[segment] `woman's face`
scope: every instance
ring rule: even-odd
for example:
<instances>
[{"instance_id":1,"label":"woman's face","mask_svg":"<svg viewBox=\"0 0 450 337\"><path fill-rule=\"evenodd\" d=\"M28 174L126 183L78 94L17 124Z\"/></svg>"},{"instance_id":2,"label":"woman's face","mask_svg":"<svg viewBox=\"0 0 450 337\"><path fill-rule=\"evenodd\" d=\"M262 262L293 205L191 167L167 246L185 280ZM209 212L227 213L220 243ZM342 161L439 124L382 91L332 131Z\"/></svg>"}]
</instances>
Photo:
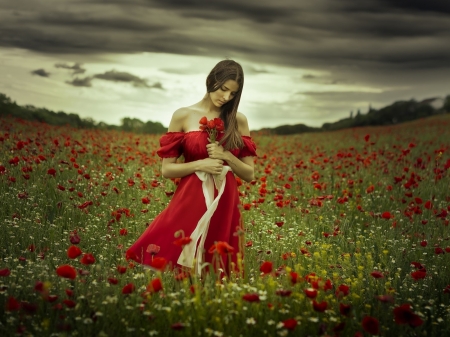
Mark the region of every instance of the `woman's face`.
<instances>
[{"instance_id":1,"label":"woman's face","mask_svg":"<svg viewBox=\"0 0 450 337\"><path fill-rule=\"evenodd\" d=\"M236 81L232 80L227 80L220 88L215 91L209 93L212 101L215 106L220 107L224 104L231 100L235 97L236 93L239 89L239 85Z\"/></svg>"}]
</instances>

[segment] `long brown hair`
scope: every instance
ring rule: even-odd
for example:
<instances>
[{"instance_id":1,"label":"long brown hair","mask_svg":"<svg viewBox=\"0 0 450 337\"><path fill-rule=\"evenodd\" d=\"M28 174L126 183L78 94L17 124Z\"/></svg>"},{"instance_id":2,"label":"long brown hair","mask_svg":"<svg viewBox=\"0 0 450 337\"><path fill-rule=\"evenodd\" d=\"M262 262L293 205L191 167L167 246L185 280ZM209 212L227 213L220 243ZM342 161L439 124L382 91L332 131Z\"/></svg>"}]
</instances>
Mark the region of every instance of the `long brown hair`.
<instances>
[{"instance_id":1,"label":"long brown hair","mask_svg":"<svg viewBox=\"0 0 450 337\"><path fill-rule=\"evenodd\" d=\"M224 148L228 150L243 147L243 142L241 136L238 131L238 125L236 116L244 83L244 75L243 70L240 64L232 60L223 60L216 64L207 77L206 82L207 92L209 93L218 90L227 80L234 80L239 84L239 88L232 100L221 106L221 112L219 117L224 121L225 127L225 135L220 139L220 144L225 144Z\"/></svg>"}]
</instances>

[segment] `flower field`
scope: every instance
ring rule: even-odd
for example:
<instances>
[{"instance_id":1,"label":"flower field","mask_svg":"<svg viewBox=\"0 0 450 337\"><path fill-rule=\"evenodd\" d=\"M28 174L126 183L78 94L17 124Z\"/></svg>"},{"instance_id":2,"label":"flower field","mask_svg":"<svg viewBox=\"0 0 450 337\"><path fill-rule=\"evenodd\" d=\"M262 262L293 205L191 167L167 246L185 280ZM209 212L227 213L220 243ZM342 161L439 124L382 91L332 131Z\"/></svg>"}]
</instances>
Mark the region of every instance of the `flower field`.
<instances>
[{"instance_id":1,"label":"flower field","mask_svg":"<svg viewBox=\"0 0 450 337\"><path fill-rule=\"evenodd\" d=\"M164 271L164 261L159 261L158 271L146 269L125 257L125 251L171 199L178 180L165 179L160 175L161 163L157 155L159 136L75 129L9 119L0 119L0 244L0 336L372 336L450 336L450 115L441 115L399 125L287 136L252 135L259 151L255 163L255 181L239 184L244 226L236 231L245 247L242 272L225 278L213 273L200 279L194 275ZM232 254L224 242L206 254Z\"/></svg>"}]
</instances>

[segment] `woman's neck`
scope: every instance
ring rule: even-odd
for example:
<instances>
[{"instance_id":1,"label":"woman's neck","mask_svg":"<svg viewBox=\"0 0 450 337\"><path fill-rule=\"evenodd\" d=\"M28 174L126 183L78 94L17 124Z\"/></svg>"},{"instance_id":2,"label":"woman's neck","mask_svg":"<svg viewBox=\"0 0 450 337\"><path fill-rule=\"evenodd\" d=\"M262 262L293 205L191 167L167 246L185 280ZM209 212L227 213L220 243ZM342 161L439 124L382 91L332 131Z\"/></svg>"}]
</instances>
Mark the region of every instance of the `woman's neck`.
<instances>
[{"instance_id":1,"label":"woman's neck","mask_svg":"<svg viewBox=\"0 0 450 337\"><path fill-rule=\"evenodd\" d=\"M202 100L199 103L200 108L206 112L206 114L217 116L219 113L219 116L221 111L220 107L215 106L212 101L208 93L206 93Z\"/></svg>"}]
</instances>

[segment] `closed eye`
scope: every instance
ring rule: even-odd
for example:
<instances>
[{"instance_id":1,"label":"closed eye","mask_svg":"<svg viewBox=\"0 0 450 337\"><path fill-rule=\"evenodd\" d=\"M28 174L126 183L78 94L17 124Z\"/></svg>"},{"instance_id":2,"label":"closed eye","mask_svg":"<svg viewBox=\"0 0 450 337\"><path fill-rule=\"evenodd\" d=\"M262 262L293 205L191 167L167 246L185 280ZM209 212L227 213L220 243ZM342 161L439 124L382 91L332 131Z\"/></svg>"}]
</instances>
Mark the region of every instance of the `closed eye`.
<instances>
[{"instance_id":1,"label":"closed eye","mask_svg":"<svg viewBox=\"0 0 450 337\"><path fill-rule=\"evenodd\" d=\"M221 90L224 91L228 91L231 90L226 87L222 87ZM235 92L231 92L231 96L232 94L233 96L237 93Z\"/></svg>"}]
</instances>

